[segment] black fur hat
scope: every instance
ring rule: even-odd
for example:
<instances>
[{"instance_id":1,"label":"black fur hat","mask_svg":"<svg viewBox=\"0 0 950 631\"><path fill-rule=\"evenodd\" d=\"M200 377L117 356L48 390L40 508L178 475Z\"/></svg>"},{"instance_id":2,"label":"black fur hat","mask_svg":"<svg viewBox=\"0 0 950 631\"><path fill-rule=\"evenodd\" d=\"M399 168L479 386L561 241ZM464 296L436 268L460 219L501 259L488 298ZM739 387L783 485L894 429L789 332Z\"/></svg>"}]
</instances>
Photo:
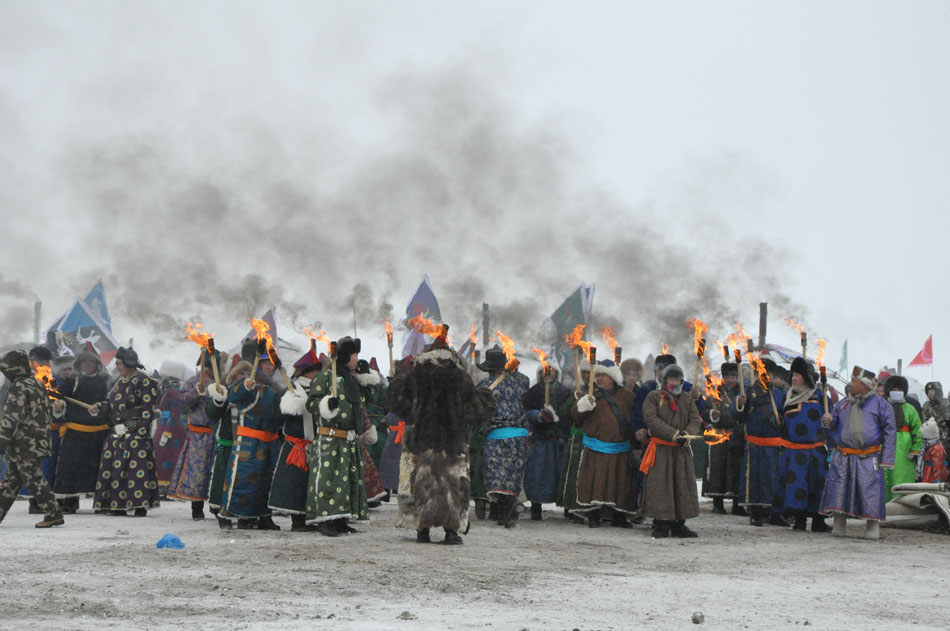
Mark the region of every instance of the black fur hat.
<instances>
[{"instance_id":1,"label":"black fur hat","mask_svg":"<svg viewBox=\"0 0 950 631\"><path fill-rule=\"evenodd\" d=\"M789 370L790 374L798 374L802 376L806 384L810 388L815 388L816 382L813 366L801 357L795 357L792 362Z\"/></svg>"},{"instance_id":2,"label":"black fur hat","mask_svg":"<svg viewBox=\"0 0 950 631\"><path fill-rule=\"evenodd\" d=\"M723 362L720 367L720 372L722 377L733 376L738 377L738 366L733 362Z\"/></svg>"},{"instance_id":3,"label":"black fur hat","mask_svg":"<svg viewBox=\"0 0 950 631\"><path fill-rule=\"evenodd\" d=\"M654 372L660 372L668 366L672 365L677 363L675 356L671 354L661 354L656 357L654 361Z\"/></svg>"},{"instance_id":4,"label":"black fur hat","mask_svg":"<svg viewBox=\"0 0 950 631\"><path fill-rule=\"evenodd\" d=\"M361 350L361 342L360 338L353 338L349 336L346 336L337 341L337 358L343 362L341 363L346 363L351 355L358 354Z\"/></svg>"},{"instance_id":5,"label":"black fur hat","mask_svg":"<svg viewBox=\"0 0 950 631\"><path fill-rule=\"evenodd\" d=\"M908 394L909 386L907 379L905 377L897 375L892 375L887 378L884 383L885 396L891 391L898 390L902 391L905 396Z\"/></svg>"},{"instance_id":6,"label":"black fur hat","mask_svg":"<svg viewBox=\"0 0 950 631\"><path fill-rule=\"evenodd\" d=\"M34 346L29 352L28 357L30 361L40 361L51 362L53 358L53 355L50 349L45 346Z\"/></svg>"},{"instance_id":7,"label":"black fur hat","mask_svg":"<svg viewBox=\"0 0 950 631\"><path fill-rule=\"evenodd\" d=\"M145 367L140 362L136 351L131 348L120 347L115 355L115 360L130 368L136 368L141 369Z\"/></svg>"}]
</instances>

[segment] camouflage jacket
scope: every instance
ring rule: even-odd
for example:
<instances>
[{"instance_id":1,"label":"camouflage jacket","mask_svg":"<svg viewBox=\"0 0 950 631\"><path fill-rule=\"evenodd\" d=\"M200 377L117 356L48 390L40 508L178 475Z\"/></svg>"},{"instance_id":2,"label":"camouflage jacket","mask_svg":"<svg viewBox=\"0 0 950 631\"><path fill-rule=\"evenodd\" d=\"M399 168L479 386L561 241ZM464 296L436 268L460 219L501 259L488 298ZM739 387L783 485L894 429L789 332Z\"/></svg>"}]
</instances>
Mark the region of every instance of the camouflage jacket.
<instances>
[{"instance_id":1,"label":"camouflage jacket","mask_svg":"<svg viewBox=\"0 0 950 631\"><path fill-rule=\"evenodd\" d=\"M9 390L0 427L0 452L5 452L6 458L11 461L18 461L51 456L49 436L52 406L46 390L32 375L27 354L23 351L10 351L0 359L0 369L9 382Z\"/></svg>"}]
</instances>

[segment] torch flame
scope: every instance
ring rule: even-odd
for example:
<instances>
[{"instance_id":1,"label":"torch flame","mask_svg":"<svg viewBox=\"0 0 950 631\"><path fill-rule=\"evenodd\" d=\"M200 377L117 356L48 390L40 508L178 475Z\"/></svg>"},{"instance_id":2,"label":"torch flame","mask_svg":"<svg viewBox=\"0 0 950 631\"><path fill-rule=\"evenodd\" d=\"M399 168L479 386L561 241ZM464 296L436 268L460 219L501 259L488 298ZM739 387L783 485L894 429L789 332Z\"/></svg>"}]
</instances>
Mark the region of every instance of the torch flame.
<instances>
[{"instance_id":1,"label":"torch flame","mask_svg":"<svg viewBox=\"0 0 950 631\"><path fill-rule=\"evenodd\" d=\"M751 335L746 332L741 323L742 322L737 322L737 328L738 344L744 344L746 341L751 339Z\"/></svg>"},{"instance_id":2,"label":"torch flame","mask_svg":"<svg viewBox=\"0 0 950 631\"><path fill-rule=\"evenodd\" d=\"M196 323L188 322L186 325L186 335L187 339L195 343L201 347L207 349L209 348L209 342L213 337L213 333L208 333L205 331L202 323Z\"/></svg>"},{"instance_id":3,"label":"torch flame","mask_svg":"<svg viewBox=\"0 0 950 631\"><path fill-rule=\"evenodd\" d=\"M721 376L712 373L709 366L708 362L705 358L702 365L706 383L705 388L706 395L718 401L721 401L720 385L723 383Z\"/></svg>"},{"instance_id":4,"label":"torch flame","mask_svg":"<svg viewBox=\"0 0 950 631\"><path fill-rule=\"evenodd\" d=\"M789 318L782 317L782 320L785 324L794 329L799 333L804 332L804 327L799 323Z\"/></svg>"},{"instance_id":5,"label":"torch flame","mask_svg":"<svg viewBox=\"0 0 950 631\"><path fill-rule=\"evenodd\" d=\"M550 364L546 360L547 356L547 352L532 346L531 351L537 354L540 363L545 374L547 373L550 368Z\"/></svg>"},{"instance_id":6,"label":"torch flame","mask_svg":"<svg viewBox=\"0 0 950 631\"><path fill-rule=\"evenodd\" d=\"M565 336L565 340L571 348L581 348L585 356L589 356L589 349L594 345L591 343L582 339L583 332L586 326L583 323L575 326L574 330L569 335Z\"/></svg>"},{"instance_id":7,"label":"torch flame","mask_svg":"<svg viewBox=\"0 0 950 631\"><path fill-rule=\"evenodd\" d=\"M258 341L262 340L266 340L267 350L268 354L273 358L277 355L272 338L269 332L270 328L269 324L262 319L252 318L251 323L252 328L256 331L256 338Z\"/></svg>"},{"instance_id":8,"label":"torch flame","mask_svg":"<svg viewBox=\"0 0 950 631\"><path fill-rule=\"evenodd\" d=\"M477 323L473 323L470 331L469 338L470 341L473 346L477 344L478 341L477 336Z\"/></svg>"},{"instance_id":9,"label":"torch flame","mask_svg":"<svg viewBox=\"0 0 950 631\"><path fill-rule=\"evenodd\" d=\"M747 356L756 373L761 384L764 389L769 390L770 388L770 379L766 368L763 361L760 358L758 353L753 352L748 354Z\"/></svg>"},{"instance_id":10,"label":"torch flame","mask_svg":"<svg viewBox=\"0 0 950 631\"><path fill-rule=\"evenodd\" d=\"M698 356L702 353L704 343L703 338L705 333L708 329L708 326L702 321L696 318L692 318L687 321L686 326L693 329L694 333L694 354Z\"/></svg>"},{"instance_id":11,"label":"torch flame","mask_svg":"<svg viewBox=\"0 0 950 631\"><path fill-rule=\"evenodd\" d=\"M825 350L827 346L827 341L823 339L819 339L815 342L818 347L818 352L816 360L816 364L821 368L825 367L824 360Z\"/></svg>"},{"instance_id":12,"label":"torch flame","mask_svg":"<svg viewBox=\"0 0 950 631\"><path fill-rule=\"evenodd\" d=\"M325 343L329 351L331 341L324 330L320 330L315 334L313 325L306 325L301 331L310 339Z\"/></svg>"},{"instance_id":13,"label":"torch flame","mask_svg":"<svg viewBox=\"0 0 950 631\"><path fill-rule=\"evenodd\" d=\"M393 339L393 330L391 322L387 318L383 317L381 321L384 325L387 341L388 343L392 343Z\"/></svg>"},{"instance_id":14,"label":"torch flame","mask_svg":"<svg viewBox=\"0 0 950 631\"><path fill-rule=\"evenodd\" d=\"M34 378L48 391L50 400L55 398L52 393L59 394L58 390L55 387L51 367L47 366L42 366L32 361L30 362Z\"/></svg>"},{"instance_id":15,"label":"torch flame","mask_svg":"<svg viewBox=\"0 0 950 631\"><path fill-rule=\"evenodd\" d=\"M434 339L439 338L442 334L443 330L441 324L438 324L426 318L421 315L417 315L407 320L405 324L409 327L420 333L424 334Z\"/></svg>"},{"instance_id":16,"label":"torch flame","mask_svg":"<svg viewBox=\"0 0 950 631\"><path fill-rule=\"evenodd\" d=\"M608 326L602 326L600 329L600 333L606 346L611 349L611 354L613 354L615 348L619 345L615 338L615 333L613 328Z\"/></svg>"},{"instance_id":17,"label":"torch flame","mask_svg":"<svg viewBox=\"0 0 950 631\"><path fill-rule=\"evenodd\" d=\"M704 439L707 444L711 445L717 445L729 440L730 436L728 433L718 431L714 429L708 429L704 431Z\"/></svg>"},{"instance_id":18,"label":"torch flame","mask_svg":"<svg viewBox=\"0 0 950 631\"><path fill-rule=\"evenodd\" d=\"M516 364L514 342L510 337L498 330L495 334L498 341L502 343L503 351L507 360L506 365L506 369L510 369L510 366L518 364Z\"/></svg>"},{"instance_id":19,"label":"torch flame","mask_svg":"<svg viewBox=\"0 0 950 631\"><path fill-rule=\"evenodd\" d=\"M663 355L669 354L670 350L670 346L666 344L661 342L661 354L665 354Z\"/></svg>"}]
</instances>

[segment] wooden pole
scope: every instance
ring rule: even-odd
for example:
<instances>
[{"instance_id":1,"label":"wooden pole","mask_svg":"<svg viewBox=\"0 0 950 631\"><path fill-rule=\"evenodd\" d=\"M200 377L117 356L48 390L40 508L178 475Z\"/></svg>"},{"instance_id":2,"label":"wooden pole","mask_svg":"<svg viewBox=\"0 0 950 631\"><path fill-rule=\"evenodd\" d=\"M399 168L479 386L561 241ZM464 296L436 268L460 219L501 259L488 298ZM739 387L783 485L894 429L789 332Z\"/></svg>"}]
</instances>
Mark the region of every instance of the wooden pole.
<instances>
[{"instance_id":1,"label":"wooden pole","mask_svg":"<svg viewBox=\"0 0 950 631\"><path fill-rule=\"evenodd\" d=\"M740 396L745 396L744 380L741 365L741 352L737 347L734 351L735 360L738 368L738 383L740 392Z\"/></svg>"},{"instance_id":2,"label":"wooden pole","mask_svg":"<svg viewBox=\"0 0 950 631\"><path fill-rule=\"evenodd\" d=\"M209 357L211 357L212 371L216 387L220 388L221 384L216 351L213 336L208 341L208 349Z\"/></svg>"},{"instance_id":3,"label":"wooden pole","mask_svg":"<svg viewBox=\"0 0 950 631\"><path fill-rule=\"evenodd\" d=\"M595 374L594 367L596 364L596 347L592 346L591 345L589 353L590 370L589 375L589 387L588 394L593 396L595 391Z\"/></svg>"}]
</instances>

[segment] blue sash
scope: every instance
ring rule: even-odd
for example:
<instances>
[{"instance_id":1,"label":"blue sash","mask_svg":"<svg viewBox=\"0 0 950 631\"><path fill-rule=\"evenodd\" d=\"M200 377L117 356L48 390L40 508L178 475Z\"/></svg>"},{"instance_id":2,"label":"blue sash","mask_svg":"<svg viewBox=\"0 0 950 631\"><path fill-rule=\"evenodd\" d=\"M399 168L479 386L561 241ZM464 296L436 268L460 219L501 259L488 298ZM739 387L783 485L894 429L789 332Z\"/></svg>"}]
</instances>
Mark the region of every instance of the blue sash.
<instances>
[{"instance_id":1,"label":"blue sash","mask_svg":"<svg viewBox=\"0 0 950 631\"><path fill-rule=\"evenodd\" d=\"M498 440L517 437L528 437L529 433L527 429L521 428L505 427L507 428L499 428L492 431L487 435L486 440Z\"/></svg>"},{"instance_id":2,"label":"blue sash","mask_svg":"<svg viewBox=\"0 0 950 631\"><path fill-rule=\"evenodd\" d=\"M583 437L583 446L596 452L609 454L618 453L625 453L631 451L631 446L630 441L614 442L606 442L590 437L585 434Z\"/></svg>"}]
</instances>

